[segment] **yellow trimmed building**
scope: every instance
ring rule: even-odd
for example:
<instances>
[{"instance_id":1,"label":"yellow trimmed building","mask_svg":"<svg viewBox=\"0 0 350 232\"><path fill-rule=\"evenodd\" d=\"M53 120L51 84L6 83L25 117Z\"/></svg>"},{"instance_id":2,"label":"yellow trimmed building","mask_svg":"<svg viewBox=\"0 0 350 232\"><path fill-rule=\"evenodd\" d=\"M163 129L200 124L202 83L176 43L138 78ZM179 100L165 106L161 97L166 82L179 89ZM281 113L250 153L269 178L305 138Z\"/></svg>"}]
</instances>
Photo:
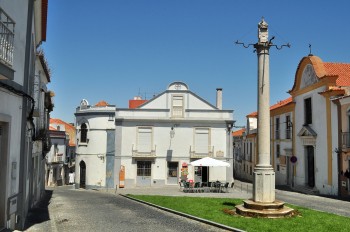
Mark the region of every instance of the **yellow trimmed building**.
<instances>
[{"instance_id":1,"label":"yellow trimmed building","mask_svg":"<svg viewBox=\"0 0 350 232\"><path fill-rule=\"evenodd\" d=\"M293 130L295 131L294 154L297 159L295 166L295 186L303 186L323 194L336 195L340 194L341 178L341 173L346 167L346 159L349 160L349 156L339 159L339 154L343 157L341 133L343 121L341 116L339 102L337 99L342 98L349 94L350 84L350 64L324 62L317 56L310 55L302 58L297 68L293 88L289 91L295 104L295 120L293 124ZM347 185L347 191L349 194L349 189Z\"/></svg>"},{"instance_id":2,"label":"yellow trimmed building","mask_svg":"<svg viewBox=\"0 0 350 232\"><path fill-rule=\"evenodd\" d=\"M349 186L350 146L350 64L341 63L323 62L319 57L311 55L302 58L297 68L293 87L288 93L292 96L270 107L271 137L271 163L275 170L276 185L288 185L299 191L329 195L335 195L350 196ZM252 130L247 129L246 136L242 136L242 148L247 141L254 143L248 146L256 147L256 138L252 139L257 134ZM253 148L253 156L250 162L246 162L254 167L257 161L258 150ZM247 115L248 121L257 116L256 112Z\"/></svg>"}]
</instances>

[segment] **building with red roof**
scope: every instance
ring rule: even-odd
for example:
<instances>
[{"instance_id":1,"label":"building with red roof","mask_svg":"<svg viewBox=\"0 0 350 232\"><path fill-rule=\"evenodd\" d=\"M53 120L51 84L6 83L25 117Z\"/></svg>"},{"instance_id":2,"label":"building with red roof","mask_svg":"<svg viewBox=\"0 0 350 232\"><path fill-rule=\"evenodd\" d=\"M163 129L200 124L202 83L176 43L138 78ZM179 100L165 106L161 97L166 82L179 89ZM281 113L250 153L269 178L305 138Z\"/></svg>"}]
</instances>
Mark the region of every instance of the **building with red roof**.
<instances>
[{"instance_id":1,"label":"building with red roof","mask_svg":"<svg viewBox=\"0 0 350 232\"><path fill-rule=\"evenodd\" d=\"M68 184L68 173L75 169L75 161L76 139L76 131L75 126L60 119L55 118L51 118L50 121L49 132L51 140L51 147L50 151L47 156L46 168L48 171L46 179L47 180L46 185L49 186L56 186L61 185Z\"/></svg>"},{"instance_id":2,"label":"building with red roof","mask_svg":"<svg viewBox=\"0 0 350 232\"><path fill-rule=\"evenodd\" d=\"M276 184L288 185L298 191L314 194L339 195L350 196L349 179L344 174L350 167L350 84L350 63L323 62L318 56L309 55L301 59L297 67L292 88L287 92L292 96L279 102L270 107L271 143L271 163L275 170ZM247 131L242 140L242 167L237 173L241 173L242 178L250 179L250 164L255 167L258 152L252 139L256 134L254 128L250 127L259 115L256 111L247 115ZM251 162L246 158L252 151L253 157Z\"/></svg>"}]
</instances>

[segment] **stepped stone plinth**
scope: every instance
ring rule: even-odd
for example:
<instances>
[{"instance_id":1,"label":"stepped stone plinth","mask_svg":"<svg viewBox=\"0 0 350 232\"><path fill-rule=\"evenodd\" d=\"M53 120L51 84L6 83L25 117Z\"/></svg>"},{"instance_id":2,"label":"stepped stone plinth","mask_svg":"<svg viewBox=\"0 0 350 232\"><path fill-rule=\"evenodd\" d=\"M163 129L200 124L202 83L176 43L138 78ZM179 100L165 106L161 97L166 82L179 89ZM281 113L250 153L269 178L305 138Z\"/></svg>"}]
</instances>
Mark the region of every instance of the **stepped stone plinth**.
<instances>
[{"instance_id":1,"label":"stepped stone plinth","mask_svg":"<svg viewBox=\"0 0 350 232\"><path fill-rule=\"evenodd\" d=\"M273 202L269 203L255 202L252 200L243 200L244 204L236 206L236 213L243 216L252 217L258 217L275 218L279 218L284 217L291 216L294 211L294 209L284 206L284 202L279 201L277 200Z\"/></svg>"}]
</instances>

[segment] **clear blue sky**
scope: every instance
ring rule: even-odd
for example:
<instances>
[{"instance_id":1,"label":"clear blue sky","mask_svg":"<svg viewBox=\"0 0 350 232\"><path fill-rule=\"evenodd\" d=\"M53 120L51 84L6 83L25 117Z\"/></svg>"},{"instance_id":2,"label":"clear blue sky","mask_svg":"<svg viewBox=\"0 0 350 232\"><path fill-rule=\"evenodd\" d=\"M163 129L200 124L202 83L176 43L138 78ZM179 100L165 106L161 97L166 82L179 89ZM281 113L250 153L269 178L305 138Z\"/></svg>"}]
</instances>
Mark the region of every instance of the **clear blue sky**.
<instances>
[{"instance_id":1,"label":"clear blue sky","mask_svg":"<svg viewBox=\"0 0 350 232\"><path fill-rule=\"evenodd\" d=\"M246 114L256 111L257 105L256 93L257 85L257 57L252 48L246 49L233 43L237 40L249 43L257 43L257 25L263 15L269 26L269 35L277 37L273 42L280 45L289 42L293 47L280 50L271 49L270 58L271 105L290 96L287 92L292 88L296 69L301 58L309 53L308 43L312 43L312 53L327 62L337 62L350 63L350 51L349 47L350 37L350 0L324 1L315 0L298 1L208 0L105 0L97 1L75 0L49 0L47 41L42 44L52 73L52 80L48 87L56 93L54 99L55 107L51 117L74 123L74 111L84 97L91 104L96 104L99 100L104 100L119 107L128 107L128 100L140 94L148 99L155 93L162 93L172 81L182 81L189 85L190 90L215 105L217 87L223 88L223 108L234 110L234 118L239 126L246 124Z\"/></svg>"}]
</instances>

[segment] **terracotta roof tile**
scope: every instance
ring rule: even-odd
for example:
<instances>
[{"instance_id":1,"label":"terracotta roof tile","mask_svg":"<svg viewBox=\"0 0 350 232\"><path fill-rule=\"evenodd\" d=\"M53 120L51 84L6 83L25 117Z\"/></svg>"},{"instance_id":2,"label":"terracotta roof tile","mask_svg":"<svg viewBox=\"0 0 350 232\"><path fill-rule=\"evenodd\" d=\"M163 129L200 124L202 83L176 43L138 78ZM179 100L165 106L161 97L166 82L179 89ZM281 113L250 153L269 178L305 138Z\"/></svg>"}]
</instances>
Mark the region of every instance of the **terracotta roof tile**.
<instances>
[{"instance_id":1,"label":"terracotta roof tile","mask_svg":"<svg viewBox=\"0 0 350 232\"><path fill-rule=\"evenodd\" d=\"M232 132L232 136L242 136L245 131L245 128Z\"/></svg>"},{"instance_id":2,"label":"terracotta roof tile","mask_svg":"<svg viewBox=\"0 0 350 232\"><path fill-rule=\"evenodd\" d=\"M257 111L255 112L253 112L247 115L247 117L257 117L258 114Z\"/></svg>"},{"instance_id":3,"label":"terracotta roof tile","mask_svg":"<svg viewBox=\"0 0 350 232\"><path fill-rule=\"evenodd\" d=\"M338 76L338 78L336 81L337 86L350 86L350 64L348 63L337 63L325 62L323 63L328 76Z\"/></svg>"},{"instance_id":4,"label":"terracotta roof tile","mask_svg":"<svg viewBox=\"0 0 350 232\"><path fill-rule=\"evenodd\" d=\"M51 126L49 126L49 130L54 131L58 130L57 129Z\"/></svg>"},{"instance_id":5,"label":"terracotta roof tile","mask_svg":"<svg viewBox=\"0 0 350 232\"><path fill-rule=\"evenodd\" d=\"M278 102L270 107L270 110L273 110L283 106L287 105L287 104L292 102L292 97L290 97L284 100L282 100Z\"/></svg>"},{"instance_id":6,"label":"terracotta roof tile","mask_svg":"<svg viewBox=\"0 0 350 232\"><path fill-rule=\"evenodd\" d=\"M101 107L105 107L109 105L107 102L102 100L103 101L98 102L95 106Z\"/></svg>"},{"instance_id":7,"label":"terracotta roof tile","mask_svg":"<svg viewBox=\"0 0 350 232\"><path fill-rule=\"evenodd\" d=\"M292 97L290 97L284 100L282 100L271 106L270 107L270 111L286 105L292 102L293 98L292 100ZM256 117L258 116L258 112L253 112L249 114L248 113L247 117Z\"/></svg>"},{"instance_id":8,"label":"terracotta roof tile","mask_svg":"<svg viewBox=\"0 0 350 232\"><path fill-rule=\"evenodd\" d=\"M61 120L60 119L50 118L50 124L57 124L64 125L65 129L65 131L69 136L69 145L71 146L75 146L76 134L76 128L72 125Z\"/></svg>"},{"instance_id":9,"label":"terracotta roof tile","mask_svg":"<svg viewBox=\"0 0 350 232\"><path fill-rule=\"evenodd\" d=\"M129 100L129 108L132 109L136 108L143 104L143 103L147 102L147 100L139 99L135 99L133 100Z\"/></svg>"},{"instance_id":10,"label":"terracotta roof tile","mask_svg":"<svg viewBox=\"0 0 350 232\"><path fill-rule=\"evenodd\" d=\"M296 88L297 75L303 70L299 70L304 62L307 62L312 64L314 68L316 75L320 78L329 78L337 76L336 83L337 86L350 86L350 64L348 63L323 62L319 57L315 56L306 56L301 59L297 68L292 89L288 91L291 92Z\"/></svg>"}]
</instances>

